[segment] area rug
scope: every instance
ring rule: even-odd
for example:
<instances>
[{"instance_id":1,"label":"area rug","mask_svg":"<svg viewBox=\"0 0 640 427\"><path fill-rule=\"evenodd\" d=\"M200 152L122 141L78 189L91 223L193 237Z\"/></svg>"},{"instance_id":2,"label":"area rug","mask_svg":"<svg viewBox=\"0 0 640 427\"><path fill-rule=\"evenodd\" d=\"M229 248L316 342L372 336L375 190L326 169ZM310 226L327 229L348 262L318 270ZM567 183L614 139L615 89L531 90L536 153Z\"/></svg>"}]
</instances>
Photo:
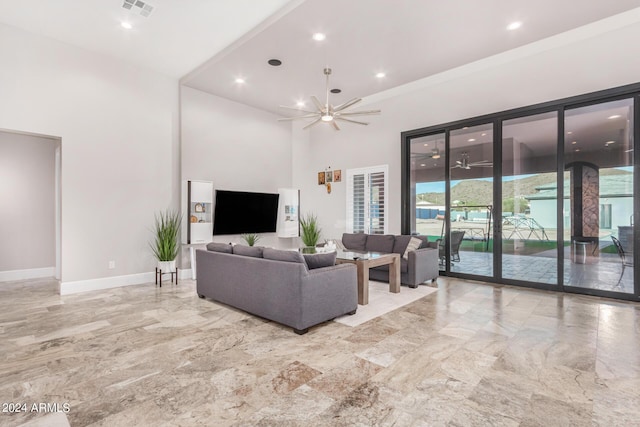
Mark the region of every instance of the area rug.
<instances>
[{"instance_id":1,"label":"area rug","mask_svg":"<svg viewBox=\"0 0 640 427\"><path fill-rule=\"evenodd\" d=\"M414 289L403 286L401 288L401 292L396 294L389 292L389 284L375 281L369 281L369 305L358 305L356 314L338 317L333 321L352 327L360 325L370 320L390 312L417 300L425 296L437 291L437 288L425 285L421 285Z\"/></svg>"}]
</instances>

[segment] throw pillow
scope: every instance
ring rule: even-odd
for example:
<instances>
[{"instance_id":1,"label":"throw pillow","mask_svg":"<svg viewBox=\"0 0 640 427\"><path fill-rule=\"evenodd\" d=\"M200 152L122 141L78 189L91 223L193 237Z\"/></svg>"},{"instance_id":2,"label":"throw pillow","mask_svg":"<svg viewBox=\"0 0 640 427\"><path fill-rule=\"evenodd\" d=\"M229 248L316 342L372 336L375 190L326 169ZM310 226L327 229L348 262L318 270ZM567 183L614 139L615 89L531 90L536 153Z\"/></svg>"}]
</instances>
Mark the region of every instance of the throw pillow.
<instances>
[{"instance_id":1,"label":"throw pillow","mask_svg":"<svg viewBox=\"0 0 640 427\"><path fill-rule=\"evenodd\" d=\"M304 254L303 256L309 270L331 266L335 265L337 252L329 252L331 253L313 254Z\"/></svg>"},{"instance_id":2,"label":"throw pillow","mask_svg":"<svg viewBox=\"0 0 640 427\"><path fill-rule=\"evenodd\" d=\"M276 249L268 248L264 248L263 253L263 258L268 259L281 261L301 263L305 263L303 256L299 252L295 251L280 250Z\"/></svg>"},{"instance_id":3,"label":"throw pillow","mask_svg":"<svg viewBox=\"0 0 640 427\"><path fill-rule=\"evenodd\" d=\"M210 251L226 253L232 254L232 246L229 244L225 243L221 243L211 242L206 245L207 250Z\"/></svg>"},{"instance_id":4,"label":"throw pillow","mask_svg":"<svg viewBox=\"0 0 640 427\"><path fill-rule=\"evenodd\" d=\"M408 253L417 249L421 246L422 242L422 240L418 238L412 237L409 242L405 251L403 255L403 258L408 260Z\"/></svg>"},{"instance_id":5,"label":"throw pillow","mask_svg":"<svg viewBox=\"0 0 640 427\"><path fill-rule=\"evenodd\" d=\"M263 247L258 246L236 245L233 248L233 253L239 255L252 257L263 258Z\"/></svg>"}]
</instances>

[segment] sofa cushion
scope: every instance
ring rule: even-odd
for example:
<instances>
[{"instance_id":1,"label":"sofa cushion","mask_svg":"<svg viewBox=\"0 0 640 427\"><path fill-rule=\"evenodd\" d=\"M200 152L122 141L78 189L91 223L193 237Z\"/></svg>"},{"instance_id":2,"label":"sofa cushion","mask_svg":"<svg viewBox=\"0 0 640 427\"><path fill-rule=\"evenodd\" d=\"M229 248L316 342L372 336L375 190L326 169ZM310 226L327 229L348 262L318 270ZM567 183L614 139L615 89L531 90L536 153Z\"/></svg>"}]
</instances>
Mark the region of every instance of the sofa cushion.
<instances>
[{"instance_id":1,"label":"sofa cushion","mask_svg":"<svg viewBox=\"0 0 640 427\"><path fill-rule=\"evenodd\" d=\"M233 253L231 244L211 242L206 245L207 250L210 251L216 252L229 253L229 254Z\"/></svg>"},{"instance_id":2,"label":"sofa cushion","mask_svg":"<svg viewBox=\"0 0 640 427\"><path fill-rule=\"evenodd\" d=\"M414 251L421 247L422 243L424 242L420 239L415 237L411 237L403 255L402 254L402 258L408 260L408 254L410 251Z\"/></svg>"},{"instance_id":3,"label":"sofa cushion","mask_svg":"<svg viewBox=\"0 0 640 427\"><path fill-rule=\"evenodd\" d=\"M299 252L295 251L281 250L269 248L263 248L263 258L268 259L282 261L291 262L302 263L306 265L304 257Z\"/></svg>"},{"instance_id":4,"label":"sofa cushion","mask_svg":"<svg viewBox=\"0 0 640 427\"><path fill-rule=\"evenodd\" d=\"M393 248L392 253L396 253L402 256L403 255L410 240L412 236L408 235L397 235L396 237L395 235L395 240Z\"/></svg>"},{"instance_id":5,"label":"sofa cushion","mask_svg":"<svg viewBox=\"0 0 640 427\"><path fill-rule=\"evenodd\" d=\"M419 239L423 242L422 243L420 247L418 249L426 248L430 247L429 244L428 236L418 235L414 236L411 236L411 237Z\"/></svg>"},{"instance_id":6,"label":"sofa cushion","mask_svg":"<svg viewBox=\"0 0 640 427\"><path fill-rule=\"evenodd\" d=\"M309 270L313 269L326 267L335 265L337 252L328 252L330 253L310 254L302 254Z\"/></svg>"},{"instance_id":7,"label":"sofa cushion","mask_svg":"<svg viewBox=\"0 0 640 427\"><path fill-rule=\"evenodd\" d=\"M342 237L342 242L346 249L351 250L362 251L366 251L365 247L367 239L367 234L359 233L344 233Z\"/></svg>"},{"instance_id":8,"label":"sofa cushion","mask_svg":"<svg viewBox=\"0 0 640 427\"><path fill-rule=\"evenodd\" d=\"M233 248L233 254L252 257L261 258L263 257L263 247L258 246L236 245Z\"/></svg>"},{"instance_id":9,"label":"sofa cushion","mask_svg":"<svg viewBox=\"0 0 640 427\"><path fill-rule=\"evenodd\" d=\"M386 253L390 253L392 252L395 240L395 235L369 235L367 238L365 248L366 251L375 252Z\"/></svg>"}]
</instances>

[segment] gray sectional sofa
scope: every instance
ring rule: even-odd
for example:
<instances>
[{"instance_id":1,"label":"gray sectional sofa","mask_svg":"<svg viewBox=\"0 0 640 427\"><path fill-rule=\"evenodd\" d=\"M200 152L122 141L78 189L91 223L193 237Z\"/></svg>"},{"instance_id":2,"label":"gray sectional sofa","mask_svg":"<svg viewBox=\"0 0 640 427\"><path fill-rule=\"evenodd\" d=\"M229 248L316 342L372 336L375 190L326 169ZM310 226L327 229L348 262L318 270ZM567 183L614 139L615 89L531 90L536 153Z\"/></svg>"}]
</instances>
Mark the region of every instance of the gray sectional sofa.
<instances>
[{"instance_id":1,"label":"gray sectional sofa","mask_svg":"<svg viewBox=\"0 0 640 427\"><path fill-rule=\"evenodd\" d=\"M207 246L207 250L196 250L197 292L202 299L206 297L273 321L292 327L297 334L306 333L310 327L345 314L355 314L357 307L357 286L356 267L352 265L335 265L335 254L323 254L304 256L297 252L257 247L212 243Z\"/></svg>"},{"instance_id":2,"label":"gray sectional sofa","mask_svg":"<svg viewBox=\"0 0 640 427\"><path fill-rule=\"evenodd\" d=\"M344 233L342 237L342 243L347 250L362 252L396 253L401 255L401 283L413 288L428 280L435 281L439 274L437 242L428 242L426 236L392 235L371 235L359 233ZM370 269L369 276L371 280L389 281L389 266L381 266ZM421 240L420 245L415 249L406 250L412 238Z\"/></svg>"}]
</instances>

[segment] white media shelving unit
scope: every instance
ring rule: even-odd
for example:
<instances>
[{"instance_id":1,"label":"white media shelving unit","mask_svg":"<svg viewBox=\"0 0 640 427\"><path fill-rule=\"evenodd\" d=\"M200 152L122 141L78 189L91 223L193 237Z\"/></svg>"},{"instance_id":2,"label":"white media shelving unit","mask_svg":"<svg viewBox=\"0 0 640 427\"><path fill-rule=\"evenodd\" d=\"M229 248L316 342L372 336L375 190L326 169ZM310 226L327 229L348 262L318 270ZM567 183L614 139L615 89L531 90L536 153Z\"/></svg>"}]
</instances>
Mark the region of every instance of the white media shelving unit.
<instances>
[{"instance_id":1,"label":"white media shelving unit","mask_svg":"<svg viewBox=\"0 0 640 427\"><path fill-rule=\"evenodd\" d=\"M213 225L213 182L188 180L183 182L182 193L183 218L182 225L182 239L183 247L188 247L190 254L190 264L192 272L192 279L196 280L196 266L195 251L197 247L203 247L203 245L212 241Z\"/></svg>"},{"instance_id":2,"label":"white media shelving unit","mask_svg":"<svg viewBox=\"0 0 640 427\"><path fill-rule=\"evenodd\" d=\"M277 236L281 238L299 237L299 189L280 188L278 189L279 197L277 232Z\"/></svg>"},{"instance_id":3,"label":"white media shelving unit","mask_svg":"<svg viewBox=\"0 0 640 427\"><path fill-rule=\"evenodd\" d=\"M212 220L213 216L213 183L205 181L186 181L183 185L183 206L186 210L183 220L182 240L183 244L200 244L207 243L212 241L213 224Z\"/></svg>"}]
</instances>

